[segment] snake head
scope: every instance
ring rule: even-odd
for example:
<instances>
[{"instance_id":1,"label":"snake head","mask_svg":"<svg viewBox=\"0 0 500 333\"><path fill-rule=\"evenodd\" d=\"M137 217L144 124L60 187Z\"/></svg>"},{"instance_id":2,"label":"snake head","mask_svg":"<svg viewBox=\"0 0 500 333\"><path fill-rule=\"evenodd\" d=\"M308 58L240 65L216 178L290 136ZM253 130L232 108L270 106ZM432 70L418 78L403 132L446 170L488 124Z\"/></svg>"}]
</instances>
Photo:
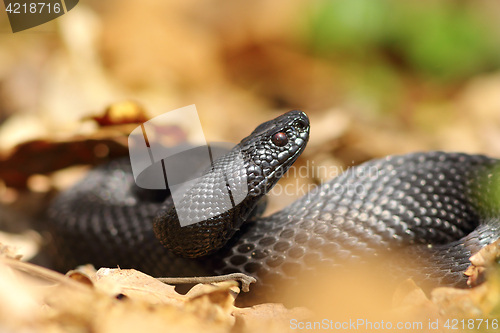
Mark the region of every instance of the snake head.
<instances>
[{"instance_id":1,"label":"snake head","mask_svg":"<svg viewBox=\"0 0 500 333\"><path fill-rule=\"evenodd\" d=\"M309 137L310 124L307 115L302 111L296 110L292 110L276 118L259 125L249 136L242 140L238 146L242 154L246 157L247 165L247 173L248 193L250 196L259 197L270 191L277 182L288 170L304 150L307 144Z\"/></svg>"}]
</instances>

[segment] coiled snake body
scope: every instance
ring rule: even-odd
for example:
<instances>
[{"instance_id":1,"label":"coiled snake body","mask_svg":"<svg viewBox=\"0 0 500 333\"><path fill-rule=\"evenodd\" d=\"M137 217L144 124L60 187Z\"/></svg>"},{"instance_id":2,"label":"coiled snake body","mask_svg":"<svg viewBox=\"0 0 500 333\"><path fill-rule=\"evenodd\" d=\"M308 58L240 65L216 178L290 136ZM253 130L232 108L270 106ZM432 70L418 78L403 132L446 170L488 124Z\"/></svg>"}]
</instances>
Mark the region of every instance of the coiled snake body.
<instances>
[{"instance_id":1,"label":"coiled snake body","mask_svg":"<svg viewBox=\"0 0 500 333\"><path fill-rule=\"evenodd\" d=\"M303 112L292 111L261 125L235 148L244 158L244 167L237 170L227 167L235 150L216 161L190 193L192 197L213 198L210 182L222 180L214 176L214 170L226 168L225 184L230 185L239 180L242 172L247 176L248 196L232 210L203 222L180 228L168 191L150 195L135 186L129 160L116 160L92 170L84 180L59 196L49 210L50 224L58 250L59 268L66 269L86 263L107 267L135 268L156 276L188 276L240 272L255 276L259 285L268 287L282 280L290 280L320 264L334 266L405 247L408 254L419 259L420 266L410 273L438 285L465 286L464 271L469 264L468 257L500 236L499 206L496 202L497 177L495 172L498 161L485 156L438 152L417 153L374 160L353 168L319 187L283 210L268 217L258 217L263 208L258 202L262 195L269 191L305 148L309 134L309 120ZM199 198L193 204L202 205Z\"/></svg>"}]
</instances>

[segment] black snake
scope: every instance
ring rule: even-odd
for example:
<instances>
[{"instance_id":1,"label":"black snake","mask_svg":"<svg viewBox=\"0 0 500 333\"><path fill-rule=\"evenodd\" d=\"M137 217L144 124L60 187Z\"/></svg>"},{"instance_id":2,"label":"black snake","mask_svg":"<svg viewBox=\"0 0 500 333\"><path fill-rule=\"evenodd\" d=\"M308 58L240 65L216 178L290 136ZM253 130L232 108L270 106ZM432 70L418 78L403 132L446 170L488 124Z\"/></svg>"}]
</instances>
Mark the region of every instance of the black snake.
<instances>
[{"instance_id":1,"label":"black snake","mask_svg":"<svg viewBox=\"0 0 500 333\"><path fill-rule=\"evenodd\" d=\"M311 271L318 265L336 266L374 256L380 253L405 248L408 254L419 258L419 267L407 273L438 285L465 287L466 280L463 272L469 264L468 257L500 236L498 194L497 160L485 156L439 152L417 153L374 160L352 168L275 214L262 218L263 205L258 200L272 188L305 148L309 137L309 120L302 111L292 111L261 125L230 152L215 161L189 193L187 209L203 209L205 201L213 199L217 181L230 189L246 178L249 193L239 205L205 221L180 228L168 191L143 191L135 186L129 159L115 160L91 170L86 178L58 197L49 209L50 225L58 253L59 269L69 269L78 264L92 263L97 267L135 268L155 276L188 276L240 272L255 276L259 286L268 291L282 281L293 280L302 273ZM243 164L231 164L236 153L243 157Z\"/></svg>"}]
</instances>

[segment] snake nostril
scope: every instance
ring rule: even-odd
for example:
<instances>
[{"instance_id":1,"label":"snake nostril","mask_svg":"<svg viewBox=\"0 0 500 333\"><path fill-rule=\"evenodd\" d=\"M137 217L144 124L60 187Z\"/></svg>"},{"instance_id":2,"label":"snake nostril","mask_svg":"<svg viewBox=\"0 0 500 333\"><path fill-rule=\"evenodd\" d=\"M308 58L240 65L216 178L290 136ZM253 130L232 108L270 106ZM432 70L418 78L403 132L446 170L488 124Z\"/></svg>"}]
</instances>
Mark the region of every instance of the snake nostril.
<instances>
[{"instance_id":1,"label":"snake nostril","mask_svg":"<svg viewBox=\"0 0 500 333\"><path fill-rule=\"evenodd\" d=\"M306 128L307 126L306 122L303 120L299 120L301 119L297 120L294 124L294 126L300 130L302 130Z\"/></svg>"}]
</instances>

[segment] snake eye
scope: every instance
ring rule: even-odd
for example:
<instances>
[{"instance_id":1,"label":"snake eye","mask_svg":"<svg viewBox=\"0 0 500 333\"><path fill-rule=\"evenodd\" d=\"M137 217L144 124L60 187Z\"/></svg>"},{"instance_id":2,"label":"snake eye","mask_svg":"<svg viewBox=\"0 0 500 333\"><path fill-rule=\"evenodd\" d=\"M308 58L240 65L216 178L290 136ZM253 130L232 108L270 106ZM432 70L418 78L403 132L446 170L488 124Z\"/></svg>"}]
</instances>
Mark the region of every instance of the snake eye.
<instances>
[{"instance_id":1,"label":"snake eye","mask_svg":"<svg viewBox=\"0 0 500 333\"><path fill-rule=\"evenodd\" d=\"M281 147L287 144L288 143L288 139L287 135L283 132L278 132L272 136L272 141L276 146Z\"/></svg>"}]
</instances>

